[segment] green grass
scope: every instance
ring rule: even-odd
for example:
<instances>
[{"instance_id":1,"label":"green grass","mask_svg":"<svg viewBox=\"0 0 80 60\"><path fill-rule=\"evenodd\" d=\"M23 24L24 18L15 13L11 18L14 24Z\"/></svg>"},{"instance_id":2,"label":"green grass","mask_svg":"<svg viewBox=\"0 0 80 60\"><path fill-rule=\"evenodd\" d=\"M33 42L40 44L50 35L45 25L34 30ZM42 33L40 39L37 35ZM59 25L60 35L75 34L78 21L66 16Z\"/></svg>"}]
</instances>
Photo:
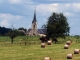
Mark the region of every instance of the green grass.
<instances>
[{"instance_id":1,"label":"green grass","mask_svg":"<svg viewBox=\"0 0 80 60\"><path fill-rule=\"evenodd\" d=\"M72 53L74 53L74 49L76 48L80 49L80 43L76 43L76 39L74 38L70 38L70 40L72 40L73 41L69 48L70 49L64 49L65 42L69 39L69 38L68 38L63 41L63 39L59 39L59 43L50 45L47 45L47 43L45 48L41 48L40 41L38 40L39 38L34 37L36 38L32 37L33 38L29 37L25 38L27 37L16 37L14 40L14 44L11 44L10 41L9 37L1 37L0 40L1 38L0 43L0 60L45 60L43 59L47 56L51 58L51 60L68 60L66 58L67 54ZM26 39L28 41L27 45L21 44L23 45L20 45L18 40L20 39ZM73 54L73 59L71 60L80 60L80 54ZM32 43L30 43L31 41ZM7 39L9 40L6 40ZM32 41L33 39L33 42Z\"/></svg>"},{"instance_id":2,"label":"green grass","mask_svg":"<svg viewBox=\"0 0 80 60\"><path fill-rule=\"evenodd\" d=\"M49 56L47 57L51 57L52 60L66 60L66 55L69 53L73 53L75 48L80 48L80 44L73 44L68 48L70 49L66 49L62 48L64 47L64 44L54 44L50 45L46 45L46 47L45 48L41 48L40 45L27 45L29 46L25 45L23 46L17 45L3 46L0 47L0 60L44 60L44 57ZM74 54L73 56L73 60L79 60L80 58L80 54Z\"/></svg>"}]
</instances>

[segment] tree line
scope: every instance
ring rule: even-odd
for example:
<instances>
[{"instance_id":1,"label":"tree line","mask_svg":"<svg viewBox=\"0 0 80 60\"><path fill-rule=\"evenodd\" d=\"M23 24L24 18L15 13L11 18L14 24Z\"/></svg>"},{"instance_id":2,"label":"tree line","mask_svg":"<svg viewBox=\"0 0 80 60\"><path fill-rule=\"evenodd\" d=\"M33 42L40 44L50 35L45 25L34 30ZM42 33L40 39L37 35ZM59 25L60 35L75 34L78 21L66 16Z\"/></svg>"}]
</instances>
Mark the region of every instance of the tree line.
<instances>
[{"instance_id":1,"label":"tree line","mask_svg":"<svg viewBox=\"0 0 80 60\"><path fill-rule=\"evenodd\" d=\"M18 29L10 28L0 27L0 36L9 36L11 40L12 45L14 40L13 39L18 36L25 36L26 34L26 29L22 27Z\"/></svg>"},{"instance_id":2,"label":"tree line","mask_svg":"<svg viewBox=\"0 0 80 60\"><path fill-rule=\"evenodd\" d=\"M12 29L10 28L1 27L0 25L0 35L2 36L4 36Z\"/></svg>"},{"instance_id":3,"label":"tree line","mask_svg":"<svg viewBox=\"0 0 80 60\"><path fill-rule=\"evenodd\" d=\"M8 36L11 32L12 34L12 28L1 27L0 25L0 36ZM25 30L22 26L21 28L15 29L14 30L15 34L22 36L24 36L26 31L26 28ZM22 30L22 31L21 32L21 30ZM23 31L24 31L24 32L23 33Z\"/></svg>"}]
</instances>

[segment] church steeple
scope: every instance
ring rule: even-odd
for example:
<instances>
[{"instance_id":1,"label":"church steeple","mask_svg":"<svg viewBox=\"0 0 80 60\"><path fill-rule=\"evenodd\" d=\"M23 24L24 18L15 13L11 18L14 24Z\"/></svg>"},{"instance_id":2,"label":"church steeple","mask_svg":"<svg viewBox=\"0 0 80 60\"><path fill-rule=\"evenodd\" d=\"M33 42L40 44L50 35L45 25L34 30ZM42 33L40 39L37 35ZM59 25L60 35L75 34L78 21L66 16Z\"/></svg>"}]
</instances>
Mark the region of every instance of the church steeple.
<instances>
[{"instance_id":1,"label":"church steeple","mask_svg":"<svg viewBox=\"0 0 80 60\"><path fill-rule=\"evenodd\" d=\"M34 15L32 23L36 23L37 22L36 17L36 9L35 7Z\"/></svg>"},{"instance_id":2,"label":"church steeple","mask_svg":"<svg viewBox=\"0 0 80 60\"><path fill-rule=\"evenodd\" d=\"M32 23L32 29L37 30L37 25L36 14L36 9L35 7L34 14L34 15Z\"/></svg>"}]
</instances>

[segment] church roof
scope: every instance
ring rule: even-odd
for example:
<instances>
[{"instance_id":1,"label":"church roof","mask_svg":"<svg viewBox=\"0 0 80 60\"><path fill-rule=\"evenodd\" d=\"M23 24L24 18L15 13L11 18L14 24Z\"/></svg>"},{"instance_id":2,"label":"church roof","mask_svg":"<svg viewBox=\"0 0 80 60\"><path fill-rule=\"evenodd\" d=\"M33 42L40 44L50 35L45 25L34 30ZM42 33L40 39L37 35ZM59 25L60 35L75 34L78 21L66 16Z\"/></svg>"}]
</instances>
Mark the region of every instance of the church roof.
<instances>
[{"instance_id":1,"label":"church roof","mask_svg":"<svg viewBox=\"0 0 80 60\"><path fill-rule=\"evenodd\" d=\"M34 15L32 23L33 23L37 22L36 17L36 9L34 12Z\"/></svg>"},{"instance_id":2,"label":"church roof","mask_svg":"<svg viewBox=\"0 0 80 60\"><path fill-rule=\"evenodd\" d=\"M46 29L38 29L38 32L41 34L46 34Z\"/></svg>"},{"instance_id":3,"label":"church roof","mask_svg":"<svg viewBox=\"0 0 80 60\"><path fill-rule=\"evenodd\" d=\"M46 34L46 29L39 29L37 30L39 34ZM28 29L28 34L31 30L33 29Z\"/></svg>"}]
</instances>

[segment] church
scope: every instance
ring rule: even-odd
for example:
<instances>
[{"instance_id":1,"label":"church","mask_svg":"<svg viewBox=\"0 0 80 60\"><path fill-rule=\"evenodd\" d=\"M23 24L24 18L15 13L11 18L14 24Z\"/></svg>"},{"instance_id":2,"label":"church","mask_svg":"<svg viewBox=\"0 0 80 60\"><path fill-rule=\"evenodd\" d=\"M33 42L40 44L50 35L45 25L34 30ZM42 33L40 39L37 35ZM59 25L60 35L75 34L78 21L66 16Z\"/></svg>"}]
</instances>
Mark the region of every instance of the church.
<instances>
[{"instance_id":1,"label":"church","mask_svg":"<svg viewBox=\"0 0 80 60\"><path fill-rule=\"evenodd\" d=\"M32 22L31 26L32 25L31 29L28 29L27 34L30 36L43 36L44 35L45 37L46 33L46 29L38 29L38 23L36 17L36 9L35 9L33 18Z\"/></svg>"}]
</instances>

